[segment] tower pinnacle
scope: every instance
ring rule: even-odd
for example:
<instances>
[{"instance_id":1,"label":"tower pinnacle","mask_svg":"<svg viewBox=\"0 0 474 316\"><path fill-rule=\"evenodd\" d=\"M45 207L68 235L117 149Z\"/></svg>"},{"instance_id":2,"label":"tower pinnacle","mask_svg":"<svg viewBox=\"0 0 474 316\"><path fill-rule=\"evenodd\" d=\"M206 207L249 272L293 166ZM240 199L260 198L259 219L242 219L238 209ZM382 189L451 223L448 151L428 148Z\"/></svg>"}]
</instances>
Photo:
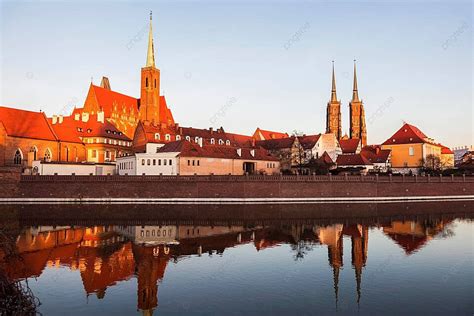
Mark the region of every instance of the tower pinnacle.
<instances>
[{"instance_id":1,"label":"tower pinnacle","mask_svg":"<svg viewBox=\"0 0 474 316\"><path fill-rule=\"evenodd\" d=\"M148 49L147 56L146 67L155 67L154 48L153 40L152 25L152 11L150 11L150 23L149 30Z\"/></svg>"},{"instance_id":2,"label":"tower pinnacle","mask_svg":"<svg viewBox=\"0 0 474 316\"><path fill-rule=\"evenodd\" d=\"M356 60L354 60L354 78L353 89L353 93L352 102L361 102L359 101L358 90L357 83L356 66Z\"/></svg>"},{"instance_id":3,"label":"tower pinnacle","mask_svg":"<svg viewBox=\"0 0 474 316\"><path fill-rule=\"evenodd\" d=\"M335 76L334 65L334 61L332 61L332 83L331 98L331 102L337 102L336 85Z\"/></svg>"}]
</instances>

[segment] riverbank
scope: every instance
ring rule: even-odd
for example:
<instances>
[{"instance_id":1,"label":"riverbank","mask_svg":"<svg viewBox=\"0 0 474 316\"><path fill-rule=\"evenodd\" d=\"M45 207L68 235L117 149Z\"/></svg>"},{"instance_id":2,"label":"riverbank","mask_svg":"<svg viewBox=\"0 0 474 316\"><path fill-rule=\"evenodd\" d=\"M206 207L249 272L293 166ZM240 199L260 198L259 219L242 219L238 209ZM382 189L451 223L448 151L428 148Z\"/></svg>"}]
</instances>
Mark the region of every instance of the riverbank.
<instances>
[{"instance_id":1,"label":"riverbank","mask_svg":"<svg viewBox=\"0 0 474 316\"><path fill-rule=\"evenodd\" d=\"M246 176L72 176L27 176L11 177L7 181L3 181L0 190L0 203L11 203L15 204L32 203L143 203L213 204L226 203L230 204L287 203L337 203L346 202L357 203L411 201L463 200L474 200L474 177L459 176L455 177L381 176L315 176L280 175L272 176L254 175Z\"/></svg>"}]
</instances>

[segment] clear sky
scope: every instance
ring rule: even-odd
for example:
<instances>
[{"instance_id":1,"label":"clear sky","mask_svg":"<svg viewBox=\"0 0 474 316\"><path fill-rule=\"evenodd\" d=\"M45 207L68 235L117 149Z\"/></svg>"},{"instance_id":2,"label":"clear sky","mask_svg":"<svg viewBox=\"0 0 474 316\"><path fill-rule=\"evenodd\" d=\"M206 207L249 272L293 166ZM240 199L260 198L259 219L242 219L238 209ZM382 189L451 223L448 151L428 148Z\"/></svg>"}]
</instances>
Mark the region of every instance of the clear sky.
<instances>
[{"instance_id":1,"label":"clear sky","mask_svg":"<svg viewBox=\"0 0 474 316\"><path fill-rule=\"evenodd\" d=\"M352 93L352 59L357 59L360 96L365 104L369 143L381 143L389 137L406 121L417 126L429 136L451 147L473 144L473 120L472 1L387 1L341 2L247 1L223 2L193 1L183 2L174 0L165 2L77 2L71 1L39 2L1 1L1 105L43 111L49 115L70 112L74 105L82 107L92 76L94 84L99 84L102 76L108 76L113 90L139 98L140 68L145 65L147 46L147 27L149 10L153 10L156 64L161 69L162 91L180 125L205 128L224 126L226 131L250 134L258 127L291 133L294 129L308 134L324 132L326 105L330 97L331 61L335 60L338 98L342 100L343 132L349 131L348 106Z\"/></svg>"}]
</instances>

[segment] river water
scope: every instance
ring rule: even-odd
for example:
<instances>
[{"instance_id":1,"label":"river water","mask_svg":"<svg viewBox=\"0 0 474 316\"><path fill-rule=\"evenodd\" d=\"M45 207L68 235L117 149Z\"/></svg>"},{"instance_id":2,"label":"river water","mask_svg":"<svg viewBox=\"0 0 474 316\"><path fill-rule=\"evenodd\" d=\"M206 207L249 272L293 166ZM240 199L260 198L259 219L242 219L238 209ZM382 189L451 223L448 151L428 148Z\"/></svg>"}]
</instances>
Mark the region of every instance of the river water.
<instances>
[{"instance_id":1,"label":"river water","mask_svg":"<svg viewBox=\"0 0 474 316\"><path fill-rule=\"evenodd\" d=\"M474 206L472 202L453 203L286 205L234 205L230 206L188 205L54 205L0 206L2 241L0 252L0 273L26 284L41 303L37 309L45 315L68 315L199 314L359 314L449 314L472 315L474 282L473 251Z\"/></svg>"}]
</instances>

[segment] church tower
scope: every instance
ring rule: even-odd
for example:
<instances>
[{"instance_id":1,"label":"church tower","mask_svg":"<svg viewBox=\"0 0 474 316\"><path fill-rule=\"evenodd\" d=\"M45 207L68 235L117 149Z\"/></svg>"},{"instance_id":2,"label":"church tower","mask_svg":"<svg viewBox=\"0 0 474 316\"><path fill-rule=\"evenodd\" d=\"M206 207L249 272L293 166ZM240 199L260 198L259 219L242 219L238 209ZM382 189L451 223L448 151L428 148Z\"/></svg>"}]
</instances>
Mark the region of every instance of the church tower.
<instances>
[{"instance_id":1,"label":"church tower","mask_svg":"<svg viewBox=\"0 0 474 316\"><path fill-rule=\"evenodd\" d=\"M341 102L337 100L336 87L335 75L334 68L334 62L333 60L332 71L332 83L331 98L327 105L327 116L326 133L333 133L338 141L342 137L341 116L341 112L340 108Z\"/></svg>"},{"instance_id":2,"label":"church tower","mask_svg":"<svg viewBox=\"0 0 474 316\"><path fill-rule=\"evenodd\" d=\"M160 70L155 67L154 49L152 29L152 14L150 11L150 22L149 31L148 48L146 64L141 70L141 83L140 104L139 111L140 119L146 124L158 124L160 120Z\"/></svg>"},{"instance_id":3,"label":"church tower","mask_svg":"<svg viewBox=\"0 0 474 316\"><path fill-rule=\"evenodd\" d=\"M358 94L356 68L355 59L354 62L354 73L353 94L351 102L349 103L350 113L350 139L361 139L362 143L362 147L367 145L367 135L365 119L365 112L363 104L360 100Z\"/></svg>"}]
</instances>

